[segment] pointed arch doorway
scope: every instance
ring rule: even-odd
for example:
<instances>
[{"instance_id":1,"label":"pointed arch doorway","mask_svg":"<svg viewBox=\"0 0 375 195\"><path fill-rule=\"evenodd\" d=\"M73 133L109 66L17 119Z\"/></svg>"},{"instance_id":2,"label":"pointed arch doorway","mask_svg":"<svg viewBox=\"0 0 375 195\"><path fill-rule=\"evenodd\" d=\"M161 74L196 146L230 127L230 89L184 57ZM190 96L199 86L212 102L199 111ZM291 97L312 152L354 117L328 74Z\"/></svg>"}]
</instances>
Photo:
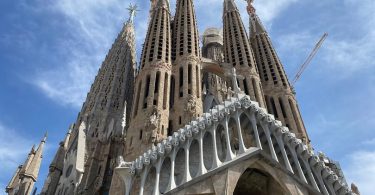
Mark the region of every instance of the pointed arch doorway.
<instances>
[{"instance_id":1,"label":"pointed arch doorway","mask_svg":"<svg viewBox=\"0 0 375 195\"><path fill-rule=\"evenodd\" d=\"M251 168L247 168L240 177L235 188L233 195L282 195L287 194L283 189L281 185L269 174L260 170Z\"/></svg>"}]
</instances>

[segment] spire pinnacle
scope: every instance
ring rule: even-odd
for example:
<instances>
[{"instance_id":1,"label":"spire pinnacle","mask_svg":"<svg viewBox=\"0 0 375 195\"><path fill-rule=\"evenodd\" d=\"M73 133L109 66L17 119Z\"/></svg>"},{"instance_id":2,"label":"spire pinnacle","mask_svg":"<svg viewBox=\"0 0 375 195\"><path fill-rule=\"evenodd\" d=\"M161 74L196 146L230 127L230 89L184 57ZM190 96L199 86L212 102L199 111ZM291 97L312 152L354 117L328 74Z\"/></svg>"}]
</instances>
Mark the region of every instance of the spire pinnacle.
<instances>
[{"instance_id":1,"label":"spire pinnacle","mask_svg":"<svg viewBox=\"0 0 375 195\"><path fill-rule=\"evenodd\" d=\"M47 137L48 135L48 131L46 131L44 136L41 142L46 142Z\"/></svg>"},{"instance_id":2,"label":"spire pinnacle","mask_svg":"<svg viewBox=\"0 0 375 195\"><path fill-rule=\"evenodd\" d=\"M253 5L254 0L244 0L247 1L248 4L247 9L249 16L251 14L255 14L256 12L256 10Z\"/></svg>"},{"instance_id":3,"label":"spire pinnacle","mask_svg":"<svg viewBox=\"0 0 375 195\"><path fill-rule=\"evenodd\" d=\"M129 14L130 16L128 21L133 23L134 21L134 19L138 11L141 11L137 9L138 7L135 3L134 5L132 4L131 3L127 9L129 12Z\"/></svg>"},{"instance_id":4,"label":"spire pinnacle","mask_svg":"<svg viewBox=\"0 0 375 195\"><path fill-rule=\"evenodd\" d=\"M234 1L235 0L224 0L224 11L226 12L236 10L238 10Z\"/></svg>"}]
</instances>

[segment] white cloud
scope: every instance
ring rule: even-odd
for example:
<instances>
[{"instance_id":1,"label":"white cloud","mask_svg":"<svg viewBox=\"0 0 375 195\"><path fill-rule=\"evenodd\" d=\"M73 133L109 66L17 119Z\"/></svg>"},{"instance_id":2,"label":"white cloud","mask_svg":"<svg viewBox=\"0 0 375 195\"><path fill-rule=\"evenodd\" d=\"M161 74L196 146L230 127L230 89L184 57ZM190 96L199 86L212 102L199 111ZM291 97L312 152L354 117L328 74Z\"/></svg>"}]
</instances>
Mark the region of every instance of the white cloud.
<instances>
[{"instance_id":1,"label":"white cloud","mask_svg":"<svg viewBox=\"0 0 375 195\"><path fill-rule=\"evenodd\" d=\"M335 80L358 75L359 72L367 72L375 69L375 56L372 54L375 53L375 29L371 27L375 26L375 4L370 0L359 1L347 0L342 4L344 10L350 10L345 12L350 17L350 21L346 18L337 16L338 13L331 13L330 17L326 17L327 23L336 24L340 24L336 26L331 24L330 31L331 33L325 41L314 61L320 59L321 66L315 69L319 73L335 72ZM303 28L298 32L294 32L282 35L276 40L280 48L280 53L284 55L290 61L297 63L296 59L300 59L308 55L313 48L320 35L315 33L313 29L325 29L318 26L319 22L317 25ZM346 27L344 35L341 35L343 22Z\"/></svg>"},{"instance_id":2,"label":"white cloud","mask_svg":"<svg viewBox=\"0 0 375 195\"><path fill-rule=\"evenodd\" d=\"M128 15L126 8L131 1L113 0L84 0L80 1L68 0L58 0L46 8L62 15L67 20L61 24L66 26L66 32L69 36L63 40L58 40L58 53L64 61L60 61L60 63L53 66L48 66L48 69L38 70L34 79L33 83L37 86L49 97L59 103L65 105L80 107L85 97L101 63L116 36L121 29L121 23L124 22ZM136 37L139 42L145 33L141 32L147 28L144 22L139 22L137 28L138 32ZM138 18L147 19L143 14L139 14Z\"/></svg>"},{"instance_id":3,"label":"white cloud","mask_svg":"<svg viewBox=\"0 0 375 195\"><path fill-rule=\"evenodd\" d=\"M14 130L6 127L0 123L0 160L5 169L13 168L17 167L17 165L22 163L24 162L22 162L31 148L32 145L30 141L22 137ZM21 143L23 144L18 144Z\"/></svg>"},{"instance_id":4,"label":"white cloud","mask_svg":"<svg viewBox=\"0 0 375 195\"><path fill-rule=\"evenodd\" d=\"M348 183L350 183L354 182L358 187L362 195L368 195L373 194L374 190L375 178L375 151L357 151L350 155L349 158L348 166L344 168L344 172L346 176L346 178L349 178Z\"/></svg>"}]
</instances>

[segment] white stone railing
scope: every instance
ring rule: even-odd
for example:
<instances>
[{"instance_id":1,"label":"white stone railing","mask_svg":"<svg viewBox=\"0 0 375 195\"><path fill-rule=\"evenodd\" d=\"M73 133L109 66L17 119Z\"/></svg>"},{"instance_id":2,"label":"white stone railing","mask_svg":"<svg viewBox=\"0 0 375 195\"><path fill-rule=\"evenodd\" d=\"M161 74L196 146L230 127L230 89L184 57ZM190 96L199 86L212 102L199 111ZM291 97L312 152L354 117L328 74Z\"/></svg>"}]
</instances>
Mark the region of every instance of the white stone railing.
<instances>
[{"instance_id":1,"label":"white stone railing","mask_svg":"<svg viewBox=\"0 0 375 195\"><path fill-rule=\"evenodd\" d=\"M139 191L139 195L158 194L164 194L197 177L202 176L220 167L224 164L233 163L241 156L251 155L255 148L262 150L301 181L322 194L327 195L341 195L352 194L346 184L339 180L338 176L328 167L299 139L271 115L261 108L246 95L238 95L238 97L225 101L223 105L218 105L202 116L193 121L144 153L132 162L121 162L116 171L121 177L125 183L126 195L129 195L132 190Z\"/></svg>"}]
</instances>

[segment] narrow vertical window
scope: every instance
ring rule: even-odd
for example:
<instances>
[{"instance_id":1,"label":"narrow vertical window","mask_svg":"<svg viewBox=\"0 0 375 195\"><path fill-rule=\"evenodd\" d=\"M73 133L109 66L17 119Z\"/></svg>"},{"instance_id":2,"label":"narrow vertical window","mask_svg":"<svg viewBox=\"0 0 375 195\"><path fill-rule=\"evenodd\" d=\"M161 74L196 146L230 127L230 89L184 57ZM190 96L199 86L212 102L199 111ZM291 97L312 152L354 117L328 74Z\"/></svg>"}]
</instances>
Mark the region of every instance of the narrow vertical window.
<instances>
[{"instance_id":1,"label":"narrow vertical window","mask_svg":"<svg viewBox=\"0 0 375 195\"><path fill-rule=\"evenodd\" d=\"M173 121L171 120L169 120L169 122L167 136L171 136L173 131Z\"/></svg>"},{"instance_id":2,"label":"narrow vertical window","mask_svg":"<svg viewBox=\"0 0 375 195\"><path fill-rule=\"evenodd\" d=\"M277 119L278 118L279 118L276 107L274 99L271 97L270 100L273 112L273 113Z\"/></svg>"},{"instance_id":3,"label":"narrow vertical window","mask_svg":"<svg viewBox=\"0 0 375 195\"><path fill-rule=\"evenodd\" d=\"M279 102L283 117L286 119L287 117L285 110L284 105L281 98L279 98Z\"/></svg>"},{"instance_id":4,"label":"narrow vertical window","mask_svg":"<svg viewBox=\"0 0 375 195\"><path fill-rule=\"evenodd\" d=\"M269 104L268 100L268 96L265 95L264 98L265 96L265 103L269 114L270 112L272 115L272 111Z\"/></svg>"},{"instance_id":5,"label":"narrow vertical window","mask_svg":"<svg viewBox=\"0 0 375 195\"><path fill-rule=\"evenodd\" d=\"M201 82L199 78L200 74L200 72L198 66L196 66L196 89L197 97L200 98L200 91L201 93L200 89L199 85L200 87L200 82Z\"/></svg>"},{"instance_id":6,"label":"narrow vertical window","mask_svg":"<svg viewBox=\"0 0 375 195\"><path fill-rule=\"evenodd\" d=\"M137 94L136 98L136 102L134 110L134 116L138 115L137 114L138 109L139 105L140 92L141 92L142 81L141 80L138 86Z\"/></svg>"},{"instance_id":7,"label":"narrow vertical window","mask_svg":"<svg viewBox=\"0 0 375 195\"><path fill-rule=\"evenodd\" d=\"M173 75L171 77L170 92L170 96L169 105L170 103L169 107L172 108L174 104L175 90L175 79Z\"/></svg>"},{"instance_id":8,"label":"narrow vertical window","mask_svg":"<svg viewBox=\"0 0 375 195\"><path fill-rule=\"evenodd\" d=\"M159 97L158 93L159 95L160 77L160 71L158 71L156 75L154 86L154 94L153 105L158 105L159 103Z\"/></svg>"},{"instance_id":9,"label":"narrow vertical window","mask_svg":"<svg viewBox=\"0 0 375 195\"><path fill-rule=\"evenodd\" d=\"M141 141L143 134L143 130L140 130L139 138Z\"/></svg>"},{"instance_id":10,"label":"narrow vertical window","mask_svg":"<svg viewBox=\"0 0 375 195\"><path fill-rule=\"evenodd\" d=\"M302 128L300 124L299 118L297 113L297 109L295 105L292 101L293 100L289 99L290 108L291 108L293 116L295 122L299 132L302 133Z\"/></svg>"},{"instance_id":11,"label":"narrow vertical window","mask_svg":"<svg viewBox=\"0 0 375 195\"><path fill-rule=\"evenodd\" d=\"M168 87L169 76L166 72L165 74L164 79L164 88L163 103L163 109L166 109L167 107Z\"/></svg>"},{"instance_id":12,"label":"narrow vertical window","mask_svg":"<svg viewBox=\"0 0 375 195\"><path fill-rule=\"evenodd\" d=\"M150 76L148 74L145 85L145 89L144 93L145 93L144 95L143 108L147 108L147 98L149 95L150 80Z\"/></svg>"},{"instance_id":13,"label":"narrow vertical window","mask_svg":"<svg viewBox=\"0 0 375 195\"><path fill-rule=\"evenodd\" d=\"M182 97L183 97L183 67L180 67L179 72L179 96Z\"/></svg>"},{"instance_id":14,"label":"narrow vertical window","mask_svg":"<svg viewBox=\"0 0 375 195\"><path fill-rule=\"evenodd\" d=\"M160 77L160 71L158 71L156 75L155 86L154 93L158 93L159 89Z\"/></svg>"},{"instance_id":15,"label":"narrow vertical window","mask_svg":"<svg viewBox=\"0 0 375 195\"><path fill-rule=\"evenodd\" d=\"M247 83L246 79L243 80L244 90L246 95L249 95L249 92Z\"/></svg>"}]
</instances>

